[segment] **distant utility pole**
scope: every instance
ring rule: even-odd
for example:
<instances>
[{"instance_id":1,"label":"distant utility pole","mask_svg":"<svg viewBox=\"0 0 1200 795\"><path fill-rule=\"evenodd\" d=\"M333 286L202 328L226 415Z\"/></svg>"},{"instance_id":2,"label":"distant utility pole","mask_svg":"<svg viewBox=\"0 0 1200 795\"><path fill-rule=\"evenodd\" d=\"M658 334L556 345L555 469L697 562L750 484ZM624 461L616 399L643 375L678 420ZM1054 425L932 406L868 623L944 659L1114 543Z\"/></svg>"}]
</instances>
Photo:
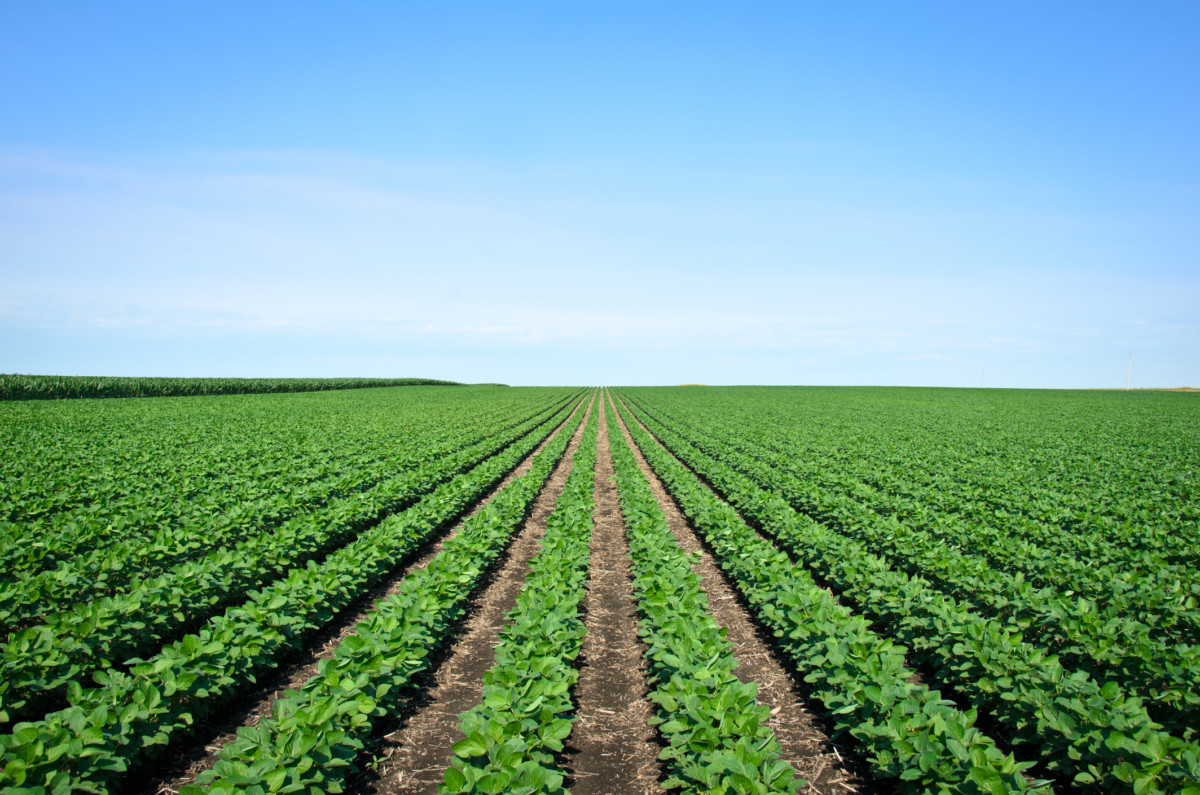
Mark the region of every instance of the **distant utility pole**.
<instances>
[{"instance_id":1,"label":"distant utility pole","mask_svg":"<svg viewBox=\"0 0 1200 795\"><path fill-rule=\"evenodd\" d=\"M984 385L984 371L981 370L981 374L980 387L982 389Z\"/></svg>"},{"instance_id":2,"label":"distant utility pole","mask_svg":"<svg viewBox=\"0 0 1200 795\"><path fill-rule=\"evenodd\" d=\"M1130 351L1129 357L1127 373L1127 391L1130 391L1131 387L1131 374L1133 354Z\"/></svg>"}]
</instances>

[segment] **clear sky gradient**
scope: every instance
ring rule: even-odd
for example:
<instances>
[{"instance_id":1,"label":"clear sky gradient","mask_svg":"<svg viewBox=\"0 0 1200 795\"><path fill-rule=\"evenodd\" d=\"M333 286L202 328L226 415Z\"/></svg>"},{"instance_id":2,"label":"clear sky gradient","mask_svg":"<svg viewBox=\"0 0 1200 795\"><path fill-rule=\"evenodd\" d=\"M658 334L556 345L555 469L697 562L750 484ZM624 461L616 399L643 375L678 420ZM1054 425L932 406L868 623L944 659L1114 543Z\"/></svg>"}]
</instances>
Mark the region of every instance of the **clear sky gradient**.
<instances>
[{"instance_id":1,"label":"clear sky gradient","mask_svg":"<svg viewBox=\"0 0 1200 795\"><path fill-rule=\"evenodd\" d=\"M1200 386L1200 3L677 3L109 3L4 1L0 38L0 372L208 376L414 376L521 384L884 384L1010 387L1123 387L1132 351L1134 386Z\"/></svg>"}]
</instances>

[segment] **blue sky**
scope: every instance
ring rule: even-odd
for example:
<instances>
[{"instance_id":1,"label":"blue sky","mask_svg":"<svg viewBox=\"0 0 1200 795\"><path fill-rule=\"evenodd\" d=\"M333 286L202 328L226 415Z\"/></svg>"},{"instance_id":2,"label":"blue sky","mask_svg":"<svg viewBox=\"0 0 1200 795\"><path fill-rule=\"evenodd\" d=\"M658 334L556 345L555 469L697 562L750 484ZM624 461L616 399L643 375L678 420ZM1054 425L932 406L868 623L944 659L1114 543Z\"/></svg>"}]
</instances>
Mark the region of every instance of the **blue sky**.
<instances>
[{"instance_id":1,"label":"blue sky","mask_svg":"<svg viewBox=\"0 0 1200 795\"><path fill-rule=\"evenodd\" d=\"M1134 386L1200 386L1200 6L1193 3L602 3L311 4L4 2L0 46L0 372L133 375L416 376L523 384L769 383L1045 387L1123 387L1131 351Z\"/></svg>"}]
</instances>

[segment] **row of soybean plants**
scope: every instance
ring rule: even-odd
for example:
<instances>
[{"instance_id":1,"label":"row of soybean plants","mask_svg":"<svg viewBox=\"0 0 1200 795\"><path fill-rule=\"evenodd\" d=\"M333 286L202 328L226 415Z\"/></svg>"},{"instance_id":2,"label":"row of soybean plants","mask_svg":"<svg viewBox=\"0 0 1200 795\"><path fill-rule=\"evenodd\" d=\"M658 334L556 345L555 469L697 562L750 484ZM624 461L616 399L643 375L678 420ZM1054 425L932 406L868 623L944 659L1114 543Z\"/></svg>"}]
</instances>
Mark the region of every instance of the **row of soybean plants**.
<instances>
[{"instance_id":1,"label":"row of soybean plants","mask_svg":"<svg viewBox=\"0 0 1200 795\"><path fill-rule=\"evenodd\" d=\"M1151 597L1177 578L1192 587L1176 598L1194 609L1200 581L1194 563L1200 505L1195 498L1198 482L1193 466L1200 429L1200 404L1179 395L1140 396L1133 404L1103 393L1076 395L1039 392L986 395L943 391L917 408L886 390L845 390L834 393L847 399L831 403L818 399L822 391L762 390L716 390L705 409L764 437L763 442L796 458L796 463L825 488L850 492L867 486L895 497L915 498L922 508L968 519L975 530L1010 540L987 550L1003 565L1022 565L1034 572L1068 565L1075 557L1088 557L1095 573L1070 572L1101 592L1136 589ZM1154 408L1150 416L1134 409Z\"/></svg>"},{"instance_id":2,"label":"row of soybean plants","mask_svg":"<svg viewBox=\"0 0 1200 795\"><path fill-rule=\"evenodd\" d=\"M623 434L615 408L607 416L608 434L620 504L628 535L633 581L639 616L639 633L647 647L652 699L657 709L657 730L666 747L659 757L666 762L669 775L663 786L688 792L721 793L793 792L804 783L779 755L780 745L765 723L770 711L758 702L756 684L740 682L733 673L736 663L732 645L709 612L700 578L693 568L696 557L680 548Z\"/></svg>"},{"instance_id":3,"label":"row of soybean plants","mask_svg":"<svg viewBox=\"0 0 1200 795\"><path fill-rule=\"evenodd\" d=\"M1087 423L1073 426L1060 417L1054 424L1033 409L1049 398L1040 393L1024 396L1018 405L1030 404L1025 413L1004 423L991 418L994 432L1036 428L1034 445L1050 446L1050 453L1026 450L1023 437L990 439L979 429L981 406L969 414L959 402L936 403L938 411L919 414L904 403L882 404L891 410L859 411L848 429L807 403L805 390L710 391L704 404L688 404L661 392L653 393L654 406L678 419L704 424L717 416L740 427L742 437L753 437L759 448L784 461L799 479L823 490L871 503L876 510L927 523L931 531L959 537L968 531L976 549L999 567L1019 569L1029 578L1052 584L1068 577L1077 591L1182 634L1178 640L1195 644L1200 577L1195 566L1197 484L1192 461L1200 428L1200 412L1165 412L1154 425L1120 426L1140 442L1140 456L1096 429L1105 427L1087 413ZM987 472L962 485L954 482L982 464ZM1078 475L1080 456L1093 463L1088 480ZM1058 472L1072 472L1074 479L1047 487ZM1162 547L1155 538L1178 545L1175 551ZM1186 408L1188 404L1175 402L1162 408ZM1071 503L1087 506L1085 513L1070 508ZM1117 488L1119 499L1104 493Z\"/></svg>"},{"instance_id":4,"label":"row of soybean plants","mask_svg":"<svg viewBox=\"0 0 1200 795\"><path fill-rule=\"evenodd\" d=\"M871 389L729 388L705 390L706 413L720 412L741 426L775 430L772 438L787 443L794 452L835 457L841 465L891 490L904 488L904 482L938 485L938 495L919 495L952 512L993 510L1076 532L1048 535L1046 541L1072 546L1085 541L1103 545L1107 527L1136 521L1141 530L1135 546L1159 549L1188 547L1178 530L1181 523L1197 521L1196 480L1187 465L1196 452L1195 434L1200 428L1200 405L1181 394L1121 396L1103 393ZM661 408L688 403L662 390L646 390ZM1112 554L1132 553L1129 543L1107 545Z\"/></svg>"},{"instance_id":5,"label":"row of soybean plants","mask_svg":"<svg viewBox=\"0 0 1200 795\"><path fill-rule=\"evenodd\" d=\"M321 627L381 580L392 569L484 495L574 411L576 425L583 414L576 403L514 439L497 452L434 488L406 509L360 530L351 542L248 593L248 597L144 659L128 660L123 667L96 672L92 687L73 680L64 687L66 706L34 721L18 722L1 740L5 792L105 792L138 765L187 733L193 724L234 701L260 676L302 645ZM351 657L365 670L374 665L388 671L393 658L378 657L363 638L387 645L405 616L421 616L420 639L445 628L454 614L435 610L442 590L414 588L402 591L411 602L388 599L389 609L375 612L368 627L343 645L335 659L322 667L321 684L308 690L320 703L303 705L286 721L289 750L314 749L309 730L295 725L327 712L328 686L349 699L362 695L349 686L359 680L340 676ZM544 479L547 462L559 457L574 426L567 424L537 458L530 475L518 479L504 493L522 494L530 489L530 479ZM490 527L523 513L526 503L517 498L497 499L471 517L471 527ZM468 566L441 584L452 590L480 573ZM351 706L343 702L334 712L357 725L363 700ZM331 760L319 758L318 750L317 776ZM277 703L276 715L295 701L290 700ZM402 671L417 667L411 662L400 665ZM382 699L385 686L374 694Z\"/></svg>"},{"instance_id":6,"label":"row of soybean plants","mask_svg":"<svg viewBox=\"0 0 1200 795\"><path fill-rule=\"evenodd\" d=\"M1 464L9 475L0 486L0 520L44 523L32 525L44 533L55 529L49 518L64 512L63 522L71 519L73 509L87 513L107 506L114 521L131 506L130 499L147 500L158 510L168 510L180 495L216 500L242 493L255 479L286 471L309 456L347 454L347 448L378 448L380 440L405 434L410 426L419 434L443 413L456 413L471 406L480 412L515 410L538 401L532 390L514 390L511 395L494 390L467 388L449 393L437 390L398 390L355 393L114 402L87 401L58 404L0 404ZM166 493L160 498L143 494L138 485L151 478ZM10 565L7 547L1 560Z\"/></svg>"},{"instance_id":7,"label":"row of soybean plants","mask_svg":"<svg viewBox=\"0 0 1200 795\"><path fill-rule=\"evenodd\" d=\"M373 726L410 696L415 677L429 666L435 650L445 643L487 568L501 556L586 415L583 409L535 458L529 470L503 488L485 507L467 517L459 533L448 540L427 566L409 573L394 594L376 604L375 608L318 668L316 675L275 702L271 716L254 727L240 729L237 738L223 748L215 766L182 792L236 793L259 787L262 791L307 792L337 791L367 742Z\"/></svg>"},{"instance_id":8,"label":"row of soybean plants","mask_svg":"<svg viewBox=\"0 0 1200 795\"><path fill-rule=\"evenodd\" d=\"M487 427L469 423L448 432L433 428L420 438L408 435L387 458L324 483L308 484L307 490L295 489L286 478L265 481L261 488L272 490L270 496L226 509L216 516L201 516L184 527L161 528L148 538L125 538L100 546L46 571L8 577L0 585L0 626L10 633L17 629L17 642L44 632L47 626L74 627L80 620L80 604L89 616L98 597L117 597L135 591L162 576L174 576L191 564L234 547L242 555L253 555L265 543L275 547L298 527L311 526L314 516L343 513L346 508L365 518L394 509L423 482L444 477L446 459L456 456L464 462L476 459L474 453L493 447L499 435L530 421L523 418L503 418ZM534 415L544 418L553 413L554 407ZM323 464L309 464L313 468L323 468Z\"/></svg>"},{"instance_id":9,"label":"row of soybean plants","mask_svg":"<svg viewBox=\"0 0 1200 795\"><path fill-rule=\"evenodd\" d=\"M323 791L336 788L362 752L374 722L402 701L416 672L427 666L430 649L443 641L447 623L459 614L483 567L496 558L560 451L545 461L545 469L514 483L494 500L501 515L472 517L427 569L413 573L393 598L362 624L306 685L278 702L270 721L244 730L188 792ZM573 684L584 631L581 609L588 569L599 407L585 428L568 477L498 643L493 667L485 674L479 705L460 716L463 739L454 745L441 792L525 793L566 791L560 756L574 720ZM755 688L734 678L732 648L710 615L689 555L681 551L629 450L621 440L614 450L621 504L629 534L641 633L646 640L664 752L671 774L664 785L687 792L763 793L793 791L798 784L789 766L778 759L778 744L764 725L768 711L755 702ZM610 414L607 435L620 441L620 430Z\"/></svg>"},{"instance_id":10,"label":"row of soybean plants","mask_svg":"<svg viewBox=\"0 0 1200 795\"><path fill-rule=\"evenodd\" d=\"M754 423L736 433L730 443L750 446L745 450L775 468L793 484L791 499L815 516L836 516L838 500L869 507L871 511L901 520L949 543L969 548L995 567L1009 569L1038 586L1056 585L1067 580L1079 594L1099 602L1106 616L1119 616L1152 625L1172 641L1194 644L1200 615L1195 609L1195 593L1200 591L1200 582L1192 566L1184 573L1177 565L1162 561L1152 565L1153 554L1139 552L1144 564L1139 569L1122 560L1081 549L1062 550L1040 547L1006 521L991 525L982 521L965 521L961 515L930 508L943 497L940 480L914 490L929 494L928 500L896 495L893 490L881 490L864 481L884 479L880 472L893 481L905 478L903 467L885 466L880 455L865 453L850 460L837 459L830 451L809 451L799 457L785 430L771 431L769 425ZM705 416L687 417L672 412L670 419L699 428L708 425ZM1072 533L1053 528L1058 537L1072 537ZM735 421L745 417L734 412Z\"/></svg>"},{"instance_id":11,"label":"row of soybean plants","mask_svg":"<svg viewBox=\"0 0 1200 795\"><path fill-rule=\"evenodd\" d=\"M587 580L594 507L594 470L596 458L599 405L595 404L571 464L572 468L547 522L538 553L530 560L527 576L513 608L508 612L494 652L494 665L484 674L480 704L459 716L463 739L452 746L452 765L446 770L441 791L448 793L563 793L563 776L556 761L571 730L574 707L572 689L579 675L574 663L579 656L585 631L581 609Z\"/></svg>"},{"instance_id":12,"label":"row of soybean plants","mask_svg":"<svg viewBox=\"0 0 1200 795\"><path fill-rule=\"evenodd\" d=\"M765 724L769 711L757 703L755 685L742 683L731 673L736 664L731 646L711 615L690 555L681 550L621 434L613 413L608 414L606 433L611 445L622 512L628 536L639 626L651 672L651 698L657 706L656 722L668 771L663 787L690 793L760 793L793 791L800 784L789 765L779 759L779 745ZM566 774L560 756L575 720L572 687L579 673L572 665L579 655L585 630L580 607L584 595L589 558L597 432L594 416L575 457L574 468L547 523L541 551L531 560L529 574L500 635L494 666L485 674L480 705L460 716L463 739L457 742L440 791L445 795L460 793L563 793Z\"/></svg>"},{"instance_id":13,"label":"row of soybean plants","mask_svg":"<svg viewBox=\"0 0 1200 795\"><path fill-rule=\"evenodd\" d=\"M737 587L758 619L775 634L776 644L806 682L813 697L822 703L835 722L835 733L853 736L877 779L909 792L1015 792L1047 790L1048 782L1027 778L1029 764L1001 751L993 739L974 726L975 712L961 710L938 692L914 680L914 671L906 665L906 649L876 632L868 618L849 609L776 546L758 534L730 505L717 497L688 469L641 428L623 405L619 409L633 439L670 494L710 546L721 568Z\"/></svg>"},{"instance_id":14,"label":"row of soybean plants","mask_svg":"<svg viewBox=\"0 0 1200 795\"><path fill-rule=\"evenodd\" d=\"M267 473L286 467L307 455L335 452L342 436L353 447L370 446L371 438L395 416L420 425L424 418L458 402L434 391L416 390L401 395L396 392L343 395L249 396L213 399L143 400L123 402L84 401L59 404L20 403L0 405L6 444L0 458L6 467L36 460L41 471L4 483L0 490L0 519L30 521L105 504L117 515L130 497L145 499L137 485L151 477L172 496L177 492L217 496L240 487L251 469ZM250 460L244 454L256 442L259 455ZM40 524L42 530L54 529L52 524ZM167 505L173 500L165 499L154 505Z\"/></svg>"},{"instance_id":15,"label":"row of soybean plants","mask_svg":"<svg viewBox=\"0 0 1200 795\"><path fill-rule=\"evenodd\" d=\"M471 470L517 440L546 432L564 417L571 404L564 403L518 425L497 432L437 460L396 472L373 488L332 501L321 508L297 515L278 526L259 530L238 543L180 563L160 573L130 580L127 586L103 598L80 602L44 616L42 621L11 634L0 652L0 725L31 718L61 705L67 686L137 656L145 655L199 627L210 617L241 601L245 592L271 584L294 569L323 558L456 475ZM441 447L432 437L425 444Z\"/></svg>"},{"instance_id":16,"label":"row of soybean plants","mask_svg":"<svg viewBox=\"0 0 1200 795\"><path fill-rule=\"evenodd\" d=\"M368 619L305 686L284 698L268 722L242 733L223 750L216 766L198 780L190 792L323 791L336 787L362 752L373 723L403 700L414 673L427 665L430 648L442 641L447 622L460 613L481 569L497 556L548 470L538 476L531 472L525 493L515 482L493 502L514 509L500 518L471 520L428 569L414 573L389 605L381 605L378 612L393 619L379 632L382 618ZM453 745L441 792L532 793L565 792L561 755L574 721L573 689L584 630L581 608L589 563L599 406L585 427L567 479L497 645L494 664L483 679L480 704L460 716L463 739ZM796 786L790 767L777 759L778 745L763 725L767 710L755 703L754 689L732 677L732 649L709 614L690 557L680 550L624 442L617 451L618 485L630 537L641 624L653 668L659 727L672 775L664 784L688 792L790 792ZM620 434L610 419L608 434Z\"/></svg>"},{"instance_id":17,"label":"row of soybean plants","mask_svg":"<svg viewBox=\"0 0 1200 795\"><path fill-rule=\"evenodd\" d=\"M104 579L137 566L130 563L103 565L99 558L110 546L124 545L129 552L174 543L184 555L201 540L234 538L250 524L271 524L335 496L361 490L383 478L413 446L419 451L446 426L485 431L496 424L527 417L549 404L548 396L514 391L495 401L488 397L493 390L410 390L333 395L271 396L107 404L102 402L0 407L0 433L5 436L0 458L5 477L0 483L0 581L51 576L59 581L72 580L87 566L85 577Z\"/></svg>"},{"instance_id":18,"label":"row of soybean plants","mask_svg":"<svg viewBox=\"0 0 1200 795\"><path fill-rule=\"evenodd\" d=\"M1186 740L1196 740L1200 717L1200 644L1194 643L1199 618L1185 582L1167 571L1146 574L1143 588L1119 588L1119 577L1109 578L1110 591L1105 594L1092 569L1108 573L1107 561L1067 556L1050 572L1035 570L1038 557L1026 542L1004 538L998 530L926 509L917 499L905 505L888 493L863 489L841 493L808 474L806 466L795 463L798 458L823 459L817 454L801 456L772 449L774 433L755 425L736 427L737 412L725 426L706 421L707 413L697 404L695 419L686 417L686 408L677 403L670 415L659 408L660 395L637 392L651 415L692 436L708 452L742 453L743 468L753 468L760 483L788 501L793 508L861 542L895 568L927 579L941 592L970 605L982 615L1000 618L1046 652L1058 655L1066 668L1084 673L1100 682L1117 682L1124 692L1141 699L1156 722ZM1007 544L1025 551L1028 559L1004 565L1000 553L985 554ZM824 459L830 469L850 466Z\"/></svg>"},{"instance_id":19,"label":"row of soybean plants","mask_svg":"<svg viewBox=\"0 0 1200 795\"><path fill-rule=\"evenodd\" d=\"M1066 670L1058 658L1023 640L1022 633L977 612L971 604L940 592L922 578L898 571L854 538L849 538L797 511L778 495L760 486L771 470L726 446L707 454L700 448L713 445L712 433L685 435L660 423L643 411L640 416L663 444L766 533L797 562L820 573L829 584L910 650L908 657L1004 726L1010 743L1065 782L1100 791L1185 792L1196 787L1200 768L1200 751L1193 742L1169 735L1148 715L1140 699L1130 696L1117 682L1099 683L1084 673Z\"/></svg>"}]
</instances>

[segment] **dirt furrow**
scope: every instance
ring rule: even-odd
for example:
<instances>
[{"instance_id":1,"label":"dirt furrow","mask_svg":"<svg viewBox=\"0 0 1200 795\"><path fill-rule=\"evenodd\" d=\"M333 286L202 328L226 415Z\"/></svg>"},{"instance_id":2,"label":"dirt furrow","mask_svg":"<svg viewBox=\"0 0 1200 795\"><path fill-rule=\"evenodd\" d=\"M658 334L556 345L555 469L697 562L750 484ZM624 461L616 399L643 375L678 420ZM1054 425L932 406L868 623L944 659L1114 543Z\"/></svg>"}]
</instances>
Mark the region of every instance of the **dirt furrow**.
<instances>
[{"instance_id":1,"label":"dirt furrow","mask_svg":"<svg viewBox=\"0 0 1200 795\"><path fill-rule=\"evenodd\" d=\"M563 488L589 415L595 408L593 403L589 407L565 454L536 499L533 508L489 582L473 602L470 614L441 664L432 674L432 683L422 696L422 703L379 740L371 752L379 762L374 770L365 772L352 782L353 791L394 794L435 793L451 760L451 746L461 738L458 715L478 704L482 696L482 677L494 662L494 649L507 612L513 607L527 575L529 560L537 553L547 520Z\"/></svg>"},{"instance_id":2,"label":"dirt furrow","mask_svg":"<svg viewBox=\"0 0 1200 795\"><path fill-rule=\"evenodd\" d=\"M657 758L660 748L649 722L655 709L647 697L647 667L643 656L645 648L636 631L637 614L632 589L628 546L616 490L606 423L606 407L601 401L595 479L595 508L587 593L584 603L586 632L580 658L580 676L574 691L578 714L567 745L566 767L574 780L571 790L574 795L645 794L660 792L661 766Z\"/></svg>"},{"instance_id":3,"label":"dirt furrow","mask_svg":"<svg viewBox=\"0 0 1200 795\"><path fill-rule=\"evenodd\" d=\"M869 791L870 785L859 772L861 765L850 762L843 755L846 749L830 739L817 717L805 707L803 694L789 669L738 597L737 593L634 443L622 418L618 417L622 432L667 518L669 526L683 548L701 554L695 569L709 598L710 610L720 625L727 629L727 639L734 645L738 666L734 673L742 682L757 682L760 702L770 709L769 725L782 747L781 758L790 763L798 775L808 781L807 792L838 793Z\"/></svg>"},{"instance_id":4,"label":"dirt furrow","mask_svg":"<svg viewBox=\"0 0 1200 795\"><path fill-rule=\"evenodd\" d=\"M571 414L516 467L456 524L441 533L414 556L403 562L380 583L368 591L310 639L303 650L290 658L282 665L262 677L254 689L243 695L222 720L202 726L173 752L150 764L122 791L131 795L170 795L214 765L222 748L235 738L239 728L256 725L270 714L274 702L289 690L298 688L316 673L318 664L333 655L337 647L374 609L377 602L395 593L409 573L426 566L441 550L445 542L460 531L467 517L491 501L498 492L530 468L534 458L571 420L588 403L586 398L579 402Z\"/></svg>"}]
</instances>

